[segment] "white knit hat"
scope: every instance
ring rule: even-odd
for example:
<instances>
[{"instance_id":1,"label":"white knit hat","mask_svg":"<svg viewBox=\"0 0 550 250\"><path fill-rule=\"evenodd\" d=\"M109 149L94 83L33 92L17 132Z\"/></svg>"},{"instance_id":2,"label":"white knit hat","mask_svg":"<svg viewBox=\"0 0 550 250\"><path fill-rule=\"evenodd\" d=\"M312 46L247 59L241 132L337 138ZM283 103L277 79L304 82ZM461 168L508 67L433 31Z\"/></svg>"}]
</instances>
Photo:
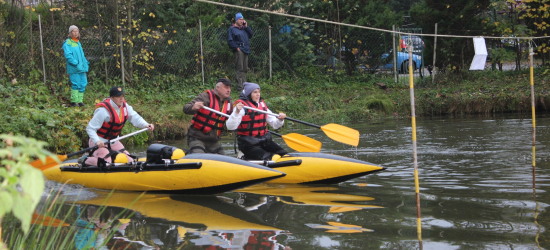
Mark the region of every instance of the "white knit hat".
<instances>
[{"instance_id":1,"label":"white knit hat","mask_svg":"<svg viewBox=\"0 0 550 250\"><path fill-rule=\"evenodd\" d=\"M71 25L69 28L69 35L74 29L78 29L79 28L75 25Z\"/></svg>"}]
</instances>

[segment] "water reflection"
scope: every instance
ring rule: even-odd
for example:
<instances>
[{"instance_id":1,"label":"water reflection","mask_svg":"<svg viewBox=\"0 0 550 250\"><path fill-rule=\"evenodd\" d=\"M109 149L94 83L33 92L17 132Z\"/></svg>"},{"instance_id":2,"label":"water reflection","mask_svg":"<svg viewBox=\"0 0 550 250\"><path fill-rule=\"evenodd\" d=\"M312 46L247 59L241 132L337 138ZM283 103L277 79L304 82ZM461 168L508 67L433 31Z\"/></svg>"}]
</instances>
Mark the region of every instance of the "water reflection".
<instances>
[{"instance_id":1,"label":"water reflection","mask_svg":"<svg viewBox=\"0 0 550 250\"><path fill-rule=\"evenodd\" d=\"M262 184L219 196L186 196L116 192L109 194L100 192L93 198L77 201L76 217L74 225L78 228L75 238L75 248L80 249L88 249L92 247L99 249L123 248L128 249L174 249L184 246L194 246L199 249L292 249L283 243L294 240L293 232L305 229L337 234L373 232L372 230L356 224L342 222L341 217L345 214L364 209L384 208L374 204L374 198L352 193L362 191L357 189L334 186L270 185ZM296 216L309 219L298 219L299 225L288 227L284 225L287 221L285 216L290 212Z\"/></svg>"}]
</instances>

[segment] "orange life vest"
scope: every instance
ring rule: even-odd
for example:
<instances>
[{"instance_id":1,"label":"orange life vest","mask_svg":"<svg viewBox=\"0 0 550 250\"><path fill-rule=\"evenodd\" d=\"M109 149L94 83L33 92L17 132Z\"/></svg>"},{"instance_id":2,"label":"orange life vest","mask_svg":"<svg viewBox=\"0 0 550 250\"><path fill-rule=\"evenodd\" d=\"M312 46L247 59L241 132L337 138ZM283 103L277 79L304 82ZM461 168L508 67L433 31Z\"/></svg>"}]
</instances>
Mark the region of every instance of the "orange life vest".
<instances>
[{"instance_id":1,"label":"orange life vest","mask_svg":"<svg viewBox=\"0 0 550 250\"><path fill-rule=\"evenodd\" d=\"M128 119L128 114L126 102L124 101L121 109L120 110L120 115L118 115L114 108L110 103L110 98L106 98L105 100L95 105L96 109L101 107L106 108L110 115L110 121L103 123L101 128L97 132L98 136L103 138L109 140L116 138L120 133L125 123Z\"/></svg>"},{"instance_id":2,"label":"orange life vest","mask_svg":"<svg viewBox=\"0 0 550 250\"><path fill-rule=\"evenodd\" d=\"M264 136L268 132L267 127L267 115L257 112L251 110L245 109L245 114L242 118L241 122L238 127L237 130L238 135L245 136L251 136L255 137ZM260 100L259 107L256 107L251 101L238 99L235 104L240 102L249 107L266 111L268 110L267 106L263 100Z\"/></svg>"},{"instance_id":3,"label":"orange life vest","mask_svg":"<svg viewBox=\"0 0 550 250\"><path fill-rule=\"evenodd\" d=\"M209 111L205 109L199 109L191 121L194 128L201 130L205 134L209 132L213 129L217 129L217 136L220 136L224 123L228 119L224 116L221 116ZM220 101L218 96L216 96L213 90L205 90L209 94L210 102L209 108L219 111L226 114L231 114L231 105L227 101L227 100L223 102L221 110L220 109Z\"/></svg>"}]
</instances>

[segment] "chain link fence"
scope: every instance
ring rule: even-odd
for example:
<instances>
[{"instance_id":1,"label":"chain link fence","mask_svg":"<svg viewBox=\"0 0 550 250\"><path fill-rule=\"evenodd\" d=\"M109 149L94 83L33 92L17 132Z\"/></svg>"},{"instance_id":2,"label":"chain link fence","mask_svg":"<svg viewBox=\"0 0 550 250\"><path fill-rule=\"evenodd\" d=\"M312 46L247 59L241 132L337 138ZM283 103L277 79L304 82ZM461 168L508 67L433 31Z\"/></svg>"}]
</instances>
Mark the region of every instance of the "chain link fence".
<instances>
[{"instance_id":1,"label":"chain link fence","mask_svg":"<svg viewBox=\"0 0 550 250\"><path fill-rule=\"evenodd\" d=\"M414 77L423 81L425 75L432 75L433 63L424 61L426 53L424 42L434 38L399 35L383 32L303 21L276 27L255 27L251 24L254 34L250 41L252 51L249 57L249 79L267 79L276 74L302 75L307 74L341 75L376 74L382 77L394 78L395 82L408 84L408 61L413 60ZM87 28L81 28L81 41L86 57L90 62L89 79L101 79L107 86L112 81L118 84L124 76L125 81L131 83L135 81L157 79L161 82L163 76L198 79L206 82L224 76L235 79L233 52L227 47L227 35L228 25L208 26L197 25L189 28L175 28L168 25L142 29L122 23L117 27L105 17L93 19L100 10L96 5L97 9L85 9L77 19L88 22ZM66 65L62 45L67 38L69 23L59 21L53 17L44 25L33 16L32 22L26 21L27 10L22 10L20 21L0 23L0 77L18 78L34 74L41 76L43 72L47 80L58 82L66 80ZM470 39L466 42L457 39L439 38L437 47L440 54L447 46L464 46L464 59L473 55L473 46ZM443 73L453 67L449 59L436 55L441 64L437 72ZM413 57L409 58L404 46L411 42L414 47ZM403 32L422 33L420 29L396 29ZM58 15L67 14L71 9L59 11ZM106 4L101 12L111 11ZM505 65L505 71L513 66ZM42 69L42 57L44 62L44 73ZM521 62L527 65L528 59Z\"/></svg>"},{"instance_id":2,"label":"chain link fence","mask_svg":"<svg viewBox=\"0 0 550 250\"><path fill-rule=\"evenodd\" d=\"M121 78L123 74L121 64L124 60L124 74L127 81L138 79L149 79L159 75L174 75L178 77L191 77L203 74L206 79L218 77L223 74L233 79L234 75L233 52L227 47L227 27L203 27L180 30L164 28L153 30L115 31L96 28L82 28L80 41L87 59L90 63L90 76L106 79ZM268 78L273 74L282 72L294 74L301 66L309 66L318 68L320 72L329 74L337 70L344 70L351 75L357 73L364 74L375 73L381 70L393 72L393 68L383 66L392 63L392 39L391 34L353 29L341 29L342 42L324 35L303 35L303 31L294 31L290 25L277 30L268 27L254 28L254 35L250 41L252 51L249 57L249 73L262 78ZM52 80L62 79L66 74L64 54L61 46L67 38L67 27L42 27L42 35L38 27L32 30L17 29L5 37L0 54L0 77L16 77L26 74L33 69L41 69L42 54L40 44L42 39L46 78ZM122 37L123 51L119 50Z\"/></svg>"}]
</instances>

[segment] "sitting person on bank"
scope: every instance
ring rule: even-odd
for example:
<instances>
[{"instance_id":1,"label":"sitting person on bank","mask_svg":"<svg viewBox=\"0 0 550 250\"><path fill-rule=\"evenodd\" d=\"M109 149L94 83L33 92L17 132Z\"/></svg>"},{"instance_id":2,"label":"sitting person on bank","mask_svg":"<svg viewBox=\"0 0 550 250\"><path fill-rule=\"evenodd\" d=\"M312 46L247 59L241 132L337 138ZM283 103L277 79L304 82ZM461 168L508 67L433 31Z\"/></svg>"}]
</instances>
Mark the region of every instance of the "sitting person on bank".
<instances>
[{"instance_id":1,"label":"sitting person on bank","mask_svg":"<svg viewBox=\"0 0 550 250\"><path fill-rule=\"evenodd\" d=\"M124 149L124 147L120 141L113 142L111 145L105 145L109 140L117 138L121 132L126 121L130 121L136 128L149 128L152 132L154 125L148 123L129 105L125 102L124 95L125 93L121 87L116 86L110 89L110 97L97 104L94 113L93 117L89 122L86 131L89 137L89 147L98 146L96 150L92 151L90 156L84 156L78 160L80 164L84 163L89 166L98 166L98 162L104 163L108 162L111 163L116 157L118 153L122 153L126 155L128 162L132 162L133 159L129 156L129 152Z\"/></svg>"},{"instance_id":2,"label":"sitting person on bank","mask_svg":"<svg viewBox=\"0 0 550 250\"><path fill-rule=\"evenodd\" d=\"M245 158L249 160L271 160L274 154L282 156L288 153L271 139L271 134L268 132L267 123L276 130L284 125L284 119L287 115L280 112L278 117L257 112L244 108L242 105L272 113L267 106L261 97L259 85L255 83L245 82L243 86L243 90L239 98L235 103L235 107L226 124L228 130L232 130L237 129L237 138L239 150L243 152Z\"/></svg>"}]
</instances>

